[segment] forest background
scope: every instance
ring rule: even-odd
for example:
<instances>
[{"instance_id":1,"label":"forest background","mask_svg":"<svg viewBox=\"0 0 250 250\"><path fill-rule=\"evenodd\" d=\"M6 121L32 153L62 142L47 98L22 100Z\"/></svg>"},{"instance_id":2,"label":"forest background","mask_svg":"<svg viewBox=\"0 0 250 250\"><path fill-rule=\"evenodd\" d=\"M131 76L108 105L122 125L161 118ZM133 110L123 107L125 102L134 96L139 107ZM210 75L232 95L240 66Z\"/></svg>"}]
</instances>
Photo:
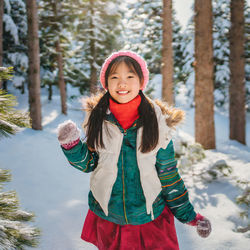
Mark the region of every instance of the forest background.
<instances>
[{"instance_id":1,"label":"forest background","mask_svg":"<svg viewBox=\"0 0 250 250\"><path fill-rule=\"evenodd\" d=\"M170 104L179 103L185 103L185 107L195 110L194 124L195 140L203 149L215 149L217 141L214 131L214 110L228 115L230 130L228 137L243 144L247 144L246 131L246 121L250 111L250 73L249 56L250 24L249 1L210 0L200 1L156 1L86 0L67 0L63 1L51 0L0 0L0 58L1 74L10 73L8 67L13 67L11 76L0 78L0 88L7 92L1 92L0 106L15 106L15 103L7 103L12 97L7 94L14 94L23 101L25 97L27 106L23 109L30 112L32 130L42 130L45 117L42 112L41 97L45 96L53 106L53 98L60 96L61 113L67 119L72 102L77 102L80 96L92 94L101 89L98 80L99 71L104 60L110 53L121 49L132 50L140 54L147 61L150 74L150 81L145 93L153 98L158 96ZM9 243L20 247L24 245L36 246L40 232L38 229L28 230L24 224L17 229L13 224L3 224L2 231ZM2 204L2 217L8 212L7 220L16 221L30 221L34 215L18 210L18 200L12 192ZM24 116L27 122L18 121L12 110L8 117L1 108L0 129L2 135L14 134L19 126L28 126L27 112ZM249 211L249 180L244 187L243 203L248 206L247 215ZM177 7L187 9L189 19L183 24L183 14L176 13ZM3 182L11 180L8 171L1 172ZM212 60L201 60L199 55L203 50L204 56ZM199 81L206 70L212 74ZM249 223L245 223L242 231L249 231ZM203 13L200 20L194 13ZM202 120L212 127L203 127ZM204 105L213 109L204 109L198 110ZM242 33L234 33L234 27ZM208 65L203 65L203 61L208 61ZM233 17L240 18L236 23ZM198 44L206 44L203 48ZM167 92L170 96L165 95L165 88ZM242 53L236 53L239 48ZM10 216L11 211L16 214Z\"/></svg>"}]
</instances>

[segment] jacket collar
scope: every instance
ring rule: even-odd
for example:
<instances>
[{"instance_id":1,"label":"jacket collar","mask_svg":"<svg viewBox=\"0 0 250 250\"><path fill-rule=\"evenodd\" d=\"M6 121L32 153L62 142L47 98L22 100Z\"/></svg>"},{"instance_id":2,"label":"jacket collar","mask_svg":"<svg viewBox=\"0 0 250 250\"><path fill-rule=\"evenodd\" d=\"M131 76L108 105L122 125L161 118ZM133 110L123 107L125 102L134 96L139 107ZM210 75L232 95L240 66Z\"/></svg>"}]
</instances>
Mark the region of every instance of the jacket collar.
<instances>
[{"instance_id":1,"label":"jacket collar","mask_svg":"<svg viewBox=\"0 0 250 250\"><path fill-rule=\"evenodd\" d=\"M174 128L179 124L184 121L185 117L185 115L184 111L181 110L168 105L167 103L157 99L158 100L154 100L154 101L147 97L146 97L151 104L153 105L153 102L159 107L161 111L165 118L165 121L168 127L170 128ZM83 99L82 100L83 108L87 113L91 113L91 112L95 106L96 106L100 99L104 94L105 93L98 93L100 94ZM108 115L110 112L108 108L107 113Z\"/></svg>"},{"instance_id":2,"label":"jacket collar","mask_svg":"<svg viewBox=\"0 0 250 250\"><path fill-rule=\"evenodd\" d=\"M119 123L118 121L113 114L114 113L111 113L109 109L108 109L105 120L108 122L109 122L115 125L119 128L121 132L124 132L125 131ZM130 128L126 129L126 131L136 129L136 125L138 120L137 118L133 123Z\"/></svg>"}]
</instances>

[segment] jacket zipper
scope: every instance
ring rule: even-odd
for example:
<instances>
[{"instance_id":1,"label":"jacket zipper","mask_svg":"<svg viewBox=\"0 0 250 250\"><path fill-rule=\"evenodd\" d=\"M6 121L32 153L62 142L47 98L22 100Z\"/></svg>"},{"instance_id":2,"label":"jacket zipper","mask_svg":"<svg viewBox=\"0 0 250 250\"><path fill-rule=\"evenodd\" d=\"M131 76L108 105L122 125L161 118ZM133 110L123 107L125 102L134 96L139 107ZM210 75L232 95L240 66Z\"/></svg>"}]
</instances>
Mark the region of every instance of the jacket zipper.
<instances>
[{"instance_id":1,"label":"jacket zipper","mask_svg":"<svg viewBox=\"0 0 250 250\"><path fill-rule=\"evenodd\" d=\"M123 188L123 205L124 211L125 221L127 225L128 223L128 221L126 213L125 200L125 187L124 174L123 159L123 148L122 151L122 174ZM126 130L124 130L124 135L126 135Z\"/></svg>"},{"instance_id":2,"label":"jacket zipper","mask_svg":"<svg viewBox=\"0 0 250 250\"><path fill-rule=\"evenodd\" d=\"M122 154L122 174L123 190L123 201L124 215L126 224L128 224L128 221L126 213L125 200L125 187L124 174L123 159L123 148L121 148ZM124 136L126 136L127 132L126 128L125 130L124 128L123 131ZM113 122L107 121L108 122L114 126L117 127L117 125L112 123Z\"/></svg>"}]
</instances>

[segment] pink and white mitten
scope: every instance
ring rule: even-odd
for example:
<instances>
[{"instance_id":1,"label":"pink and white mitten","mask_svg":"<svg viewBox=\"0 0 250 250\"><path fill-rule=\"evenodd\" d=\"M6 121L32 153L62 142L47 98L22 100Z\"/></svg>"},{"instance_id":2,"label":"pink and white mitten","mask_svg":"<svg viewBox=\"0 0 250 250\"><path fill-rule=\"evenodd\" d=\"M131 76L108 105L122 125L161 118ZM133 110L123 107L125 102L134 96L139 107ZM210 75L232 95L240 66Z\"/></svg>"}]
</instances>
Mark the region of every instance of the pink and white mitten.
<instances>
[{"instance_id":1,"label":"pink and white mitten","mask_svg":"<svg viewBox=\"0 0 250 250\"><path fill-rule=\"evenodd\" d=\"M195 219L188 223L187 224L192 226L196 226L197 232L201 237L205 238L209 236L212 230L210 221L206 218L203 216L199 214L197 214L195 218Z\"/></svg>"},{"instance_id":2,"label":"pink and white mitten","mask_svg":"<svg viewBox=\"0 0 250 250\"><path fill-rule=\"evenodd\" d=\"M74 122L70 120L68 120L62 123L57 127L57 131L58 139L62 147L66 149L70 149L77 145L80 140L80 130Z\"/></svg>"}]
</instances>

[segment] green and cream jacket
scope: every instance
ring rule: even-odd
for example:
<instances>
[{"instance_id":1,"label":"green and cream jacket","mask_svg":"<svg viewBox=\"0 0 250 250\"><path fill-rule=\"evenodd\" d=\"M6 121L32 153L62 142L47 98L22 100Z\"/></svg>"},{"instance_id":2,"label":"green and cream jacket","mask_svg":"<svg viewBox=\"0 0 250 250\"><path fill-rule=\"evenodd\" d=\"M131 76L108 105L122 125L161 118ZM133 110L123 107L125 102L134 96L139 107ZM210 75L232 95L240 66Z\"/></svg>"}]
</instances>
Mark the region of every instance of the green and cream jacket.
<instances>
[{"instance_id":1,"label":"green and cream jacket","mask_svg":"<svg viewBox=\"0 0 250 250\"><path fill-rule=\"evenodd\" d=\"M80 141L76 146L69 150L62 149L70 164L74 167L84 172L91 172L89 199L89 208L96 214L104 219L108 220L121 225L129 224L136 225L143 224L152 221L160 215L166 205L168 206L177 219L184 223L190 222L195 218L196 214L193 207L188 198L188 193L176 167L176 163L171 133L175 125L179 123L183 116L181 111L174 109L168 108L161 103L149 100L154 107L157 117L159 128L159 140L155 149L148 153L141 153L139 149L141 142L142 132L142 128L137 129L136 122L129 129L125 130L120 126L112 113L108 110L103 126L103 139L105 148L96 148L96 152L92 152L88 150L86 143ZM89 111L86 116L83 126L85 128L90 113L95 104L98 99L92 99L88 101Z\"/></svg>"}]
</instances>

